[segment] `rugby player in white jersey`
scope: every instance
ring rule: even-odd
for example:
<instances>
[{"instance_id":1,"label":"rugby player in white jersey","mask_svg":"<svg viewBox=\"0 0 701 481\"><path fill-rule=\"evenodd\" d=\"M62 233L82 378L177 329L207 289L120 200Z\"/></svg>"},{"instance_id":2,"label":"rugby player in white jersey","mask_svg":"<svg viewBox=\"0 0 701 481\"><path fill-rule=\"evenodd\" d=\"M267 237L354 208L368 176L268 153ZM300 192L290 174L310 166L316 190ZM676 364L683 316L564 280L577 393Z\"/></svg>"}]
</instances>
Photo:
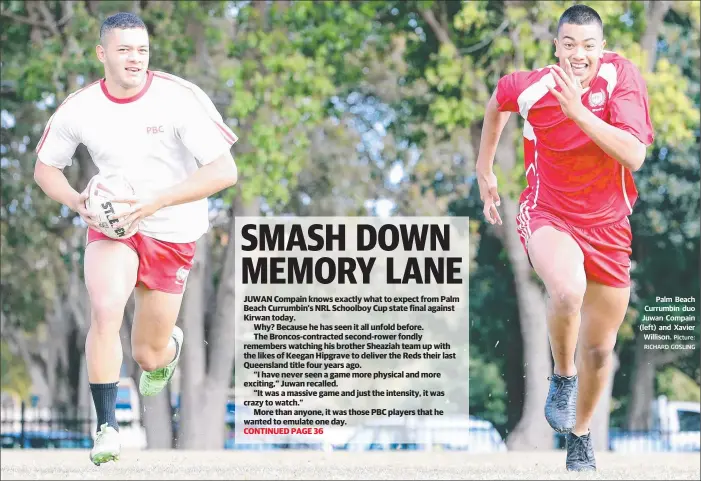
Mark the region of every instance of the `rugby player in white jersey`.
<instances>
[{"instance_id":1,"label":"rugby player in white jersey","mask_svg":"<svg viewBox=\"0 0 701 481\"><path fill-rule=\"evenodd\" d=\"M66 98L50 119L36 149L35 181L49 197L78 213L89 226L84 266L85 280L90 299L91 323L86 342L88 376L98 420L98 430L90 458L95 465L119 459L120 452L119 427L115 418L117 388L123 356L119 332L128 298L134 291L135 305L131 342L133 358L143 370L138 390L145 396L157 395L169 382L178 363L183 343L183 331L175 325L195 251L195 243L209 228L207 197L236 184L237 169L230 150L238 138L225 124L210 99L195 85L170 74L149 70L149 37L146 26L138 16L130 13L119 13L106 19L101 27L97 56L104 65L104 78L76 91ZM114 240L97 231L96 222L86 208L87 191L79 192L70 186L62 170L70 166L76 149L80 143L85 145L101 174L119 174L126 178L136 190L135 197L120 199L131 203L132 212L119 224L135 234L127 239Z\"/></svg>"}]
</instances>

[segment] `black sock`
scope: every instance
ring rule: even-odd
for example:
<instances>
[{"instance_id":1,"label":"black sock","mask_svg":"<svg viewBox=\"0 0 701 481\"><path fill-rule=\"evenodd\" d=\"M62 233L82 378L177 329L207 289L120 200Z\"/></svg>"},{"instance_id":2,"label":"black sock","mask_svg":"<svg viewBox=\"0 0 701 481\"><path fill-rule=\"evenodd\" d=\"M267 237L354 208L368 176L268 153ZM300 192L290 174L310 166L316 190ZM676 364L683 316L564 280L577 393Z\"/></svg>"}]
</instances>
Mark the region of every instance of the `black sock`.
<instances>
[{"instance_id":1,"label":"black sock","mask_svg":"<svg viewBox=\"0 0 701 481\"><path fill-rule=\"evenodd\" d=\"M119 427L116 418L116 403L118 388L118 382L113 383L99 384L90 384L91 391L97 415L97 430L99 431L101 426L106 423L118 431Z\"/></svg>"}]
</instances>

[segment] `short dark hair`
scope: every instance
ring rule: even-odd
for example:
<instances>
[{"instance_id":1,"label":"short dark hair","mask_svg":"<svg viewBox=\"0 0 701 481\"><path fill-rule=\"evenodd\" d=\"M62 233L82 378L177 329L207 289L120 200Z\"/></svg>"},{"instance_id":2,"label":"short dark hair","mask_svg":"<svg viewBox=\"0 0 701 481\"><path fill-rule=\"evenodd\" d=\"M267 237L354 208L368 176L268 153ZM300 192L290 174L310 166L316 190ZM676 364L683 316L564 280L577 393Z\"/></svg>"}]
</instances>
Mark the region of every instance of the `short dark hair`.
<instances>
[{"instance_id":1,"label":"short dark hair","mask_svg":"<svg viewBox=\"0 0 701 481\"><path fill-rule=\"evenodd\" d=\"M100 29L100 42L104 44L105 37L111 30L118 29L128 29L141 28L149 31L142 19L138 16L129 12L120 12L106 18L103 22Z\"/></svg>"},{"instance_id":2,"label":"short dark hair","mask_svg":"<svg viewBox=\"0 0 701 481\"><path fill-rule=\"evenodd\" d=\"M603 32L603 23L601 18L597 12L592 8L582 4L577 4L568 8L561 16L559 22L557 31L559 36L560 28L565 24L581 25L598 24Z\"/></svg>"}]
</instances>

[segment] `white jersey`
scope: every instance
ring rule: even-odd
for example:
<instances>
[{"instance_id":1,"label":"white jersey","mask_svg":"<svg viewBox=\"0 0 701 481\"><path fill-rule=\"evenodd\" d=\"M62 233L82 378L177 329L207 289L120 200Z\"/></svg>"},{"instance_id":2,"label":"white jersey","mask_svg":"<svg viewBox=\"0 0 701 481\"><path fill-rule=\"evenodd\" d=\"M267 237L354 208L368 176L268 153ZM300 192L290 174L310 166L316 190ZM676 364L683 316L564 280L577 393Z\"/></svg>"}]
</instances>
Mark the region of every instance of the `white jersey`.
<instances>
[{"instance_id":1,"label":"white jersey","mask_svg":"<svg viewBox=\"0 0 701 481\"><path fill-rule=\"evenodd\" d=\"M71 94L59 107L50 119L36 149L39 161L61 169L71 165L73 156L79 144L84 143L101 174L120 174L129 180L138 195L162 191L182 182L202 165L210 163L229 150L238 138L226 125L210 99L199 87L178 77L162 72L148 71L146 84L140 93L128 99L115 99L108 92L103 79ZM139 231L144 235L165 241L181 243L193 242L207 232L209 223L207 198L198 201L163 208L141 222Z\"/></svg>"}]
</instances>

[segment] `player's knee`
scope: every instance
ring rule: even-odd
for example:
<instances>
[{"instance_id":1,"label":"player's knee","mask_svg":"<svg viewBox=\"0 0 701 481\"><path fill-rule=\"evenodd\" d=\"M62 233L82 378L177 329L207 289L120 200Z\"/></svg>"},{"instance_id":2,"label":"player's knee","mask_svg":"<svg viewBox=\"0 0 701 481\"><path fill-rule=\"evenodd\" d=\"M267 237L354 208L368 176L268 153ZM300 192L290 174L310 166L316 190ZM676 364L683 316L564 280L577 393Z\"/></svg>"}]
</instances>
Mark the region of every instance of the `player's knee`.
<instances>
[{"instance_id":1,"label":"player's knee","mask_svg":"<svg viewBox=\"0 0 701 481\"><path fill-rule=\"evenodd\" d=\"M91 329L95 329L99 332L103 332L107 333L119 330L121 326L125 307L123 303L113 299L105 298L91 302Z\"/></svg>"},{"instance_id":2,"label":"player's knee","mask_svg":"<svg viewBox=\"0 0 701 481\"><path fill-rule=\"evenodd\" d=\"M559 315L568 316L576 315L580 311L583 302L585 289L580 287L575 284L564 284L552 290L551 295L551 301L554 309Z\"/></svg>"},{"instance_id":3,"label":"player's knee","mask_svg":"<svg viewBox=\"0 0 701 481\"><path fill-rule=\"evenodd\" d=\"M132 347L132 355L135 362L140 366L142 370L149 372L159 368L159 353L147 345L137 345Z\"/></svg>"},{"instance_id":4,"label":"player's knee","mask_svg":"<svg viewBox=\"0 0 701 481\"><path fill-rule=\"evenodd\" d=\"M157 357L146 351L140 351L133 354L134 359L141 368L143 370L148 372L156 370L159 366Z\"/></svg>"},{"instance_id":5,"label":"player's knee","mask_svg":"<svg viewBox=\"0 0 701 481\"><path fill-rule=\"evenodd\" d=\"M613 347L603 345L598 346L588 346L584 347L582 355L586 357L587 364L595 369L599 369L603 368L611 361L613 353Z\"/></svg>"}]
</instances>

